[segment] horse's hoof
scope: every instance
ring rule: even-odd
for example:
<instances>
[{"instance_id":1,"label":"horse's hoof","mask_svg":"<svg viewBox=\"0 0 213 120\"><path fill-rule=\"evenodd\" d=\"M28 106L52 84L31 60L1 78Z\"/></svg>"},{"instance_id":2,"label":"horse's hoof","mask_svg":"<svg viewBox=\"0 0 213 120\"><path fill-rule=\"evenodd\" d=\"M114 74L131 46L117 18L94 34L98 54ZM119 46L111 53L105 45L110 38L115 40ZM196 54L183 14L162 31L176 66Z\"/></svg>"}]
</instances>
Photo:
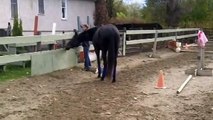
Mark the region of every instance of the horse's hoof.
<instances>
[{"instance_id":1,"label":"horse's hoof","mask_svg":"<svg viewBox=\"0 0 213 120\"><path fill-rule=\"evenodd\" d=\"M104 78L101 78L101 81L104 81Z\"/></svg>"},{"instance_id":2,"label":"horse's hoof","mask_svg":"<svg viewBox=\"0 0 213 120\"><path fill-rule=\"evenodd\" d=\"M116 81L117 80L112 80L112 83L115 83Z\"/></svg>"}]
</instances>

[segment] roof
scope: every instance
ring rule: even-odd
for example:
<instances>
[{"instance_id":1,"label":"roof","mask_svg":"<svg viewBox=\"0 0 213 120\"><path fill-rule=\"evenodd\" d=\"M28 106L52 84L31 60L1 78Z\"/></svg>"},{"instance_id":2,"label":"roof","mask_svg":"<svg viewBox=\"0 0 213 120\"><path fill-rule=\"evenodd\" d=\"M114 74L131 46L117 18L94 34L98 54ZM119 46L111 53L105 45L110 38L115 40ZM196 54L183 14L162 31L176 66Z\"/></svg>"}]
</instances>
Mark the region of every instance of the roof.
<instances>
[{"instance_id":1,"label":"roof","mask_svg":"<svg viewBox=\"0 0 213 120\"><path fill-rule=\"evenodd\" d=\"M125 27L127 30L142 29L148 30L157 29L162 29L163 27L158 23L126 23L122 24L113 24L120 30L124 30Z\"/></svg>"}]
</instances>

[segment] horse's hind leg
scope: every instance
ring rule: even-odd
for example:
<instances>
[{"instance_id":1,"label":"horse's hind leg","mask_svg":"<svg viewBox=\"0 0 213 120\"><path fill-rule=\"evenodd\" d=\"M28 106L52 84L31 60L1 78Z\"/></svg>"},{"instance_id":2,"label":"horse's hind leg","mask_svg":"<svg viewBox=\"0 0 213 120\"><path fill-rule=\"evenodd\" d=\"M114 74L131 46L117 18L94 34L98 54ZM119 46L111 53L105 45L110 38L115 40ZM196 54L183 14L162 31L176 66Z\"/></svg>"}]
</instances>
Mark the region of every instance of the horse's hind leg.
<instances>
[{"instance_id":1,"label":"horse's hind leg","mask_svg":"<svg viewBox=\"0 0 213 120\"><path fill-rule=\"evenodd\" d=\"M113 78L112 83L116 82L116 73L117 61L117 57L115 57L114 67L113 72Z\"/></svg>"},{"instance_id":2,"label":"horse's hind leg","mask_svg":"<svg viewBox=\"0 0 213 120\"><path fill-rule=\"evenodd\" d=\"M95 50L96 56L97 56L97 60L98 74L98 78L102 77L101 76L101 72L100 59L100 51L99 50Z\"/></svg>"},{"instance_id":3,"label":"horse's hind leg","mask_svg":"<svg viewBox=\"0 0 213 120\"><path fill-rule=\"evenodd\" d=\"M104 79L107 73L107 64L106 55L106 51L102 51L102 55L104 67L103 70L101 80L105 80Z\"/></svg>"}]
</instances>

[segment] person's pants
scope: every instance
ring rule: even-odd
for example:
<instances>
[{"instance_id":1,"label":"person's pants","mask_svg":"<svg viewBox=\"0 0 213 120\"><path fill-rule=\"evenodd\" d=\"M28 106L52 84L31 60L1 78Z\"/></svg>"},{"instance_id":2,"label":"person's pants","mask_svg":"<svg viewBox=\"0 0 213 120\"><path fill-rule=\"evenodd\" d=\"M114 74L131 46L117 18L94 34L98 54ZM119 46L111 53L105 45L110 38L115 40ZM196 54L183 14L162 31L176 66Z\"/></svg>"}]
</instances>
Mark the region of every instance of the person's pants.
<instances>
[{"instance_id":1,"label":"person's pants","mask_svg":"<svg viewBox=\"0 0 213 120\"><path fill-rule=\"evenodd\" d=\"M89 56L89 47L83 47L84 55L84 67L87 71L91 66L91 64Z\"/></svg>"}]
</instances>

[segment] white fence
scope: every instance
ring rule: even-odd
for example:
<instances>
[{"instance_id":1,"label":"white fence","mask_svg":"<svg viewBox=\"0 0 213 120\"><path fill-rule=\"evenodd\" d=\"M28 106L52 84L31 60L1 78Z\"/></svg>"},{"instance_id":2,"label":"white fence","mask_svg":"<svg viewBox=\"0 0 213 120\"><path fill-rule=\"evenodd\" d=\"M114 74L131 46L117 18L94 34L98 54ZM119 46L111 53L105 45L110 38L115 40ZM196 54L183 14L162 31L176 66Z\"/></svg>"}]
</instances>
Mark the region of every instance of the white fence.
<instances>
[{"instance_id":1,"label":"white fence","mask_svg":"<svg viewBox=\"0 0 213 120\"><path fill-rule=\"evenodd\" d=\"M6 54L2 56L0 56L0 65L4 66L5 65L10 63L27 61L31 61L31 74L33 75L42 74L62 69L69 68L69 67L77 65L77 60L76 51L73 49L66 51L63 49L56 49L58 50L53 49L49 50L41 51L41 46L44 45L49 45L53 46L59 41L64 41L64 40L72 38L73 34L73 33L69 34L51 35L33 36L29 36L9 37L0 37L0 45L5 46L5 48L9 47L7 50ZM9 51L11 50L10 48L11 46L16 49L18 47L30 46L36 48L35 51L27 53L16 54L14 51Z\"/></svg>"},{"instance_id":2,"label":"white fence","mask_svg":"<svg viewBox=\"0 0 213 120\"><path fill-rule=\"evenodd\" d=\"M61 41L72 38L73 34L73 33L69 34L51 35L31 36L9 37L0 37L0 45L8 47L12 47L16 49L16 47L27 46L33 46L36 48L34 52L26 53L16 54L16 52L10 52L11 49L8 49L10 54L5 54L7 55L0 56L0 65L4 65L15 62L24 61L31 61L31 74L33 75L46 73L61 69L62 69L77 65L77 59L76 50L74 49L69 50L71 51L65 51L64 49L60 49L54 50L54 49L46 51L41 51L41 45L47 44L53 46L57 41ZM166 41L175 39L176 40L185 38L196 37L197 35L198 28L191 28L187 29L174 29L152 30L128 30L121 33L122 35L122 55L125 56L126 54L126 48L128 45L132 45L148 43L153 43L153 54L155 54L156 50L157 42L162 41ZM152 34L153 38L137 39L132 39L126 40L127 36L136 35L145 35L148 34ZM161 36L159 35L163 33L173 33L176 35L166 36ZM192 32L194 33L180 35L179 33L182 32L188 32L186 31Z\"/></svg>"},{"instance_id":3,"label":"white fence","mask_svg":"<svg viewBox=\"0 0 213 120\"><path fill-rule=\"evenodd\" d=\"M176 40L182 39L185 38L196 37L197 35L197 31L200 29L198 28L187 28L183 29L170 29L154 30L128 30L123 32L122 55L125 56L126 54L126 46L131 45L141 44L146 43L153 43L153 54L155 54L156 50L157 42L161 41ZM153 34L153 36L152 38L138 39L131 39L127 40L127 36L136 35L145 35L147 34ZM163 34L164 33L174 33L175 35L170 36L168 35L163 37L159 36L159 34ZM193 32L193 33L181 35L178 34L182 32Z\"/></svg>"}]
</instances>

